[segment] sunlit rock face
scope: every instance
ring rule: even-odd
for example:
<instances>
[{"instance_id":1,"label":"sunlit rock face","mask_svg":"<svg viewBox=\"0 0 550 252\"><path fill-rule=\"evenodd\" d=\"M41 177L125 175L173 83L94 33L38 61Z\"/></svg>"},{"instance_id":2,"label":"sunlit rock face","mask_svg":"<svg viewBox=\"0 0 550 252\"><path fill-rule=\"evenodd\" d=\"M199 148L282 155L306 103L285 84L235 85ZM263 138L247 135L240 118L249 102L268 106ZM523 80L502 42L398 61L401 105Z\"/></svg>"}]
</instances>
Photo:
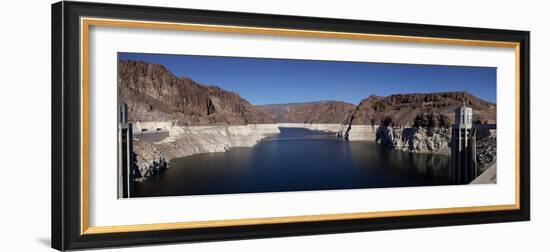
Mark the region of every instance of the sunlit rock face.
<instances>
[{"instance_id":1,"label":"sunlit rock face","mask_svg":"<svg viewBox=\"0 0 550 252\"><path fill-rule=\"evenodd\" d=\"M231 125L264 124L274 123L271 117L256 108L236 93L227 91L215 86L209 86L200 84L187 77L176 77L162 65L149 63L141 61L118 61L118 77L117 92L119 101L128 105L129 122L164 122L168 121L173 122L177 125Z\"/></svg>"},{"instance_id":2,"label":"sunlit rock face","mask_svg":"<svg viewBox=\"0 0 550 252\"><path fill-rule=\"evenodd\" d=\"M157 146L151 143L146 142L142 141L135 141L134 144L135 164L136 167L139 172L139 176L134 176L136 179L141 180L147 177L151 176L164 170L168 167L168 161L170 161L165 158L164 154L157 150Z\"/></svg>"},{"instance_id":3,"label":"sunlit rock face","mask_svg":"<svg viewBox=\"0 0 550 252\"><path fill-rule=\"evenodd\" d=\"M377 128L376 135L376 141L381 144L396 149L417 152L437 152L439 153L450 154L451 128L442 128L436 127L432 128L420 127L411 127L407 128L403 127L381 126Z\"/></svg>"}]
</instances>

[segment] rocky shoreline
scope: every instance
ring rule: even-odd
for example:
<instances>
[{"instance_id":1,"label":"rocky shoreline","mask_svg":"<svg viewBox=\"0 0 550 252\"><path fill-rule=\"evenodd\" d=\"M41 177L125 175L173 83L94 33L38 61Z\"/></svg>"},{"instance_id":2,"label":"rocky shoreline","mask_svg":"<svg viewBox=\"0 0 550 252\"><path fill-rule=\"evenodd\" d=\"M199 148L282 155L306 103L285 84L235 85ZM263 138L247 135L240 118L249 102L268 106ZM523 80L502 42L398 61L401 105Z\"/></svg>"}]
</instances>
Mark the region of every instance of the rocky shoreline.
<instances>
[{"instance_id":1,"label":"rocky shoreline","mask_svg":"<svg viewBox=\"0 0 550 252\"><path fill-rule=\"evenodd\" d=\"M409 125L410 126L395 125L392 117L387 117L380 121L380 125L361 125L353 124L356 118L351 118L348 123L342 124L341 131L338 132L338 136L350 141L374 141L387 147L393 149L421 153L430 153L450 155L452 151L450 147L452 134L451 119L444 114L434 113L421 113L416 115ZM477 160L480 172L484 171L496 162L496 130L479 130L477 136Z\"/></svg>"},{"instance_id":2,"label":"rocky shoreline","mask_svg":"<svg viewBox=\"0 0 550 252\"><path fill-rule=\"evenodd\" d=\"M159 141L148 141L140 138L139 134L135 135L134 140L135 167L141 175L137 180L139 181L164 170L166 170L171 159L204 153L224 152L232 148L241 147L252 147L268 136L275 134L280 133L279 127L286 128L303 128L314 131L331 132L335 134L341 131L342 124L318 124L296 123L260 124L236 125L191 126L179 126L171 122L134 122L136 132L148 132L160 129L164 132L168 132L168 136Z\"/></svg>"},{"instance_id":3,"label":"rocky shoreline","mask_svg":"<svg viewBox=\"0 0 550 252\"><path fill-rule=\"evenodd\" d=\"M416 127L412 127L375 125L349 125L348 127L342 126L342 130L338 132L338 136L350 141L374 141L389 148L397 150L419 153L431 153L436 154L451 155L451 150L450 145L452 132L450 127L424 127L420 126ZM480 174L496 163L497 156L496 139L496 129L489 133L482 133L478 134L478 139L476 143L477 149L477 161Z\"/></svg>"},{"instance_id":4,"label":"rocky shoreline","mask_svg":"<svg viewBox=\"0 0 550 252\"><path fill-rule=\"evenodd\" d=\"M225 152L231 148L240 147L251 147L255 145L260 141L270 135L280 133L279 129L276 124L249 124L250 125L204 126L173 126L166 128L169 136L159 141L148 141L140 140L138 137L134 139L134 152L136 156L136 167L141 174L142 179L155 174L163 170L168 168L168 163L174 158L183 157L196 154L218 152Z\"/></svg>"},{"instance_id":5,"label":"rocky shoreline","mask_svg":"<svg viewBox=\"0 0 550 252\"><path fill-rule=\"evenodd\" d=\"M405 127L401 126L369 125L321 124L288 123L266 124L203 126L179 126L169 123L150 123L149 127L162 125L164 130L168 131L168 136L159 141L148 141L142 140L137 137L134 141L135 164L141 175L140 181L167 168L170 161L175 158L188 156L203 153L224 152L232 148L241 147L252 147L268 136L280 133L279 127L292 128L303 128L316 131L331 132L340 137L349 141L374 141L389 148L404 151L450 155L451 128L443 127ZM496 136L495 132L478 140L478 161L482 172L496 161ZM137 127L141 129L149 124L142 123Z\"/></svg>"},{"instance_id":6,"label":"rocky shoreline","mask_svg":"<svg viewBox=\"0 0 550 252\"><path fill-rule=\"evenodd\" d=\"M400 150L425 153L433 153L446 154L450 155L451 129L442 127L434 127L430 128L424 127L401 127L381 126L376 129L376 142L391 148Z\"/></svg>"},{"instance_id":7,"label":"rocky shoreline","mask_svg":"<svg viewBox=\"0 0 550 252\"><path fill-rule=\"evenodd\" d=\"M137 140L139 141L134 141L133 148L134 146L135 162L135 167L139 172L138 176L135 176L135 180L141 181L148 177L160 172L168 168L168 161L170 161L165 158L164 154L157 150L157 148L154 144L147 142Z\"/></svg>"}]
</instances>

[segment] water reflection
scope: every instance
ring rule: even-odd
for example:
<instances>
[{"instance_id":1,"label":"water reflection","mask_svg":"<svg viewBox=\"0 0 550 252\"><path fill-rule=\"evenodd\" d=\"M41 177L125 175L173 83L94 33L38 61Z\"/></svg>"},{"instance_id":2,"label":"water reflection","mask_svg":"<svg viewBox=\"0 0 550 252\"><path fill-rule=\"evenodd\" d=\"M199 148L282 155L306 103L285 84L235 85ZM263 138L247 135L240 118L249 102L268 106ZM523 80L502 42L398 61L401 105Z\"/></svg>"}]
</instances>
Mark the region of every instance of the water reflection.
<instances>
[{"instance_id":1,"label":"water reflection","mask_svg":"<svg viewBox=\"0 0 550 252\"><path fill-rule=\"evenodd\" d=\"M350 142L339 139L332 134L299 129L281 128L281 133L266 139L252 148L235 148L223 153L207 153L171 160L168 170L136 186L137 197L156 196L267 192L339 189L416 186L453 184L448 178L450 163L450 157L443 155L413 153L391 150L372 142Z\"/></svg>"}]
</instances>

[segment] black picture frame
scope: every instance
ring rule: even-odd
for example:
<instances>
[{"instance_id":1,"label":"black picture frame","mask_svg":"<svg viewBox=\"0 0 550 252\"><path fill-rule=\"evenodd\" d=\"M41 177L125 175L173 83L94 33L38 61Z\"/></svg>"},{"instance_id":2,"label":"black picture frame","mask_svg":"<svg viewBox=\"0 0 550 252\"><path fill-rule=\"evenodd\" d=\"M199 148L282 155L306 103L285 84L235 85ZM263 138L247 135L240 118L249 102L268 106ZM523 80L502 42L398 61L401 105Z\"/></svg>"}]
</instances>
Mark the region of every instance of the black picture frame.
<instances>
[{"instance_id":1,"label":"black picture frame","mask_svg":"<svg viewBox=\"0 0 550 252\"><path fill-rule=\"evenodd\" d=\"M165 243L242 239L381 230L504 222L530 220L530 140L529 31L521 31L431 25L289 16L172 8L92 3L70 2L65 1L52 4L52 147L52 217L52 247L59 250L65 250ZM518 43L520 55L519 63L519 142L519 199L518 209L506 210L388 217L340 220L316 221L200 228L90 234L82 234L81 189L81 124L80 47L80 17L94 17L165 22L174 22L289 29L407 36L512 42Z\"/></svg>"}]
</instances>

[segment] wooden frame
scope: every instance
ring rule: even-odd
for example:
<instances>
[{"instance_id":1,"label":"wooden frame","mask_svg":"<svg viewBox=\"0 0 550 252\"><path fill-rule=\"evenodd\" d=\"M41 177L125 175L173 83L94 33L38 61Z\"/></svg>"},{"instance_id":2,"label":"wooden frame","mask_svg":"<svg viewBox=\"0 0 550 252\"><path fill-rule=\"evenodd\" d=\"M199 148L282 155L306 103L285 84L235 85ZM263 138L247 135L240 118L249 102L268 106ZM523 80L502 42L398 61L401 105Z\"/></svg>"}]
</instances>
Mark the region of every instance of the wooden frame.
<instances>
[{"instance_id":1,"label":"wooden frame","mask_svg":"<svg viewBox=\"0 0 550 252\"><path fill-rule=\"evenodd\" d=\"M61 2L52 5L52 247L61 250L126 245L266 237L424 227L529 220L529 138L529 32L396 23L286 16L134 6L70 2ZM150 29L166 29L293 36L447 44L516 48L516 203L509 205L408 210L362 213L346 213L338 214L190 222L101 227L89 227L88 184L88 141L89 137L88 98L88 32L90 26L140 27Z\"/></svg>"}]
</instances>

